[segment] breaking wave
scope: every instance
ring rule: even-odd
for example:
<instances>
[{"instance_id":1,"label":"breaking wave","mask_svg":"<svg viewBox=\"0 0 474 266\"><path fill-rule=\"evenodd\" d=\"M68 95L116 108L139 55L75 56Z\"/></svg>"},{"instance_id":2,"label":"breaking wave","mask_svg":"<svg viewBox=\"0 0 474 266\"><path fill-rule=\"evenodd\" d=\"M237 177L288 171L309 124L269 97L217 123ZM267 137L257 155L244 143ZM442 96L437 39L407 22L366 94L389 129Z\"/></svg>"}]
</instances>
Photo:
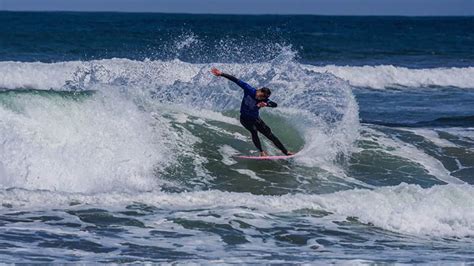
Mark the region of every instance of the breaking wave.
<instances>
[{"instance_id":1,"label":"breaking wave","mask_svg":"<svg viewBox=\"0 0 474 266\"><path fill-rule=\"evenodd\" d=\"M367 66L343 66L330 65L321 67L311 66L306 68L322 73L330 73L340 78L348 81L352 86L377 89L407 87L411 88L428 87L446 87L469 88L474 88L474 67L468 67L460 68L456 67L446 68L414 69L403 67L399 67L391 65Z\"/></svg>"}]
</instances>

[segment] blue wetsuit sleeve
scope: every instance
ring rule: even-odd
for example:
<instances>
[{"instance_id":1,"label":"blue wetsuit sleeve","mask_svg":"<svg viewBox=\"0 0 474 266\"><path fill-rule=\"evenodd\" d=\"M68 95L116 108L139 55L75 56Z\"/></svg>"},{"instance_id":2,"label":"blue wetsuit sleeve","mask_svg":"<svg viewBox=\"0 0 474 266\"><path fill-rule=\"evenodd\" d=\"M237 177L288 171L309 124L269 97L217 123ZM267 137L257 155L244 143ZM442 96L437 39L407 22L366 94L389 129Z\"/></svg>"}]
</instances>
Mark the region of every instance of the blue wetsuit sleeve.
<instances>
[{"instance_id":1,"label":"blue wetsuit sleeve","mask_svg":"<svg viewBox=\"0 0 474 266\"><path fill-rule=\"evenodd\" d=\"M233 76L225 73L222 73L221 77L222 76L234 82L235 83L244 90L245 93L250 94L255 94L256 90L256 89L252 87L252 86L241 80L240 80Z\"/></svg>"}]
</instances>

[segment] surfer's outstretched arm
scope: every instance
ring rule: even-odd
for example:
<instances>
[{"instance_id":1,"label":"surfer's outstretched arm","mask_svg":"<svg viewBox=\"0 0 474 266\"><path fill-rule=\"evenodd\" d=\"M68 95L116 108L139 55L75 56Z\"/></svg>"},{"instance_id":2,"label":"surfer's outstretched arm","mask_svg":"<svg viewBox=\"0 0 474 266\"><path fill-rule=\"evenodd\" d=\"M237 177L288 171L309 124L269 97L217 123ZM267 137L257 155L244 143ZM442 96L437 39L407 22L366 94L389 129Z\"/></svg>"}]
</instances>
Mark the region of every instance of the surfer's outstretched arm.
<instances>
[{"instance_id":1,"label":"surfer's outstretched arm","mask_svg":"<svg viewBox=\"0 0 474 266\"><path fill-rule=\"evenodd\" d=\"M212 68L211 71L215 76L221 76L226 78L232 81L238 85L240 87L247 93L255 93L256 89L251 86L245 82L241 80L240 80L233 76L229 74L221 72L221 71L215 68Z\"/></svg>"}]
</instances>

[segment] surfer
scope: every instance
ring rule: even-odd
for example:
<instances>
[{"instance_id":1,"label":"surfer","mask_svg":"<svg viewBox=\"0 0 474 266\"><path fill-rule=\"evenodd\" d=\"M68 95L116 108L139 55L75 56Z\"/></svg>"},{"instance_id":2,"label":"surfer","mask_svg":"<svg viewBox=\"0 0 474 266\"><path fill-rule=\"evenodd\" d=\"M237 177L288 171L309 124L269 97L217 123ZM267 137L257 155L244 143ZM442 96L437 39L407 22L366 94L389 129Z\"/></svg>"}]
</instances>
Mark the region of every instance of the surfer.
<instances>
[{"instance_id":1,"label":"surfer","mask_svg":"<svg viewBox=\"0 0 474 266\"><path fill-rule=\"evenodd\" d=\"M293 153L288 151L278 138L273 134L271 130L259 116L259 109L265 107L269 107L273 108L277 107L277 103L269 100L271 93L270 89L264 87L257 89L231 75L222 72L216 68L212 68L211 71L215 76L222 76L232 81L242 88L244 92L240 110L240 122L246 129L250 131L252 138L254 144L260 152L260 156L268 156L267 152L263 150L260 140L258 136L258 131L273 142L275 146L279 149L286 155L293 155Z\"/></svg>"}]
</instances>

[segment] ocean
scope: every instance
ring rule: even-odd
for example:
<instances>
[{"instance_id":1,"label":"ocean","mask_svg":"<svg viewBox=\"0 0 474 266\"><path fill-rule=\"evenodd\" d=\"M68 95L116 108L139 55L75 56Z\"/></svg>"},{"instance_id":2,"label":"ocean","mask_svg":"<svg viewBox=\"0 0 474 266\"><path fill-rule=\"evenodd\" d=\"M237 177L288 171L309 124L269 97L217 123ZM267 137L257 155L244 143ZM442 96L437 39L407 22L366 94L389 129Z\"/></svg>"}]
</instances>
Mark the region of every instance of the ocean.
<instances>
[{"instance_id":1,"label":"ocean","mask_svg":"<svg viewBox=\"0 0 474 266\"><path fill-rule=\"evenodd\" d=\"M5 12L0 12L0 261L6 263L167 263L312 263L316 264L423 263L474 263L474 17L381 17L200 15L144 13ZM214 66L257 87L268 86L279 108L261 110L261 116L288 148L299 153L294 159L279 161L240 160L234 156L257 153L248 133L238 122L242 91L234 84L209 72ZM272 155L279 153L266 139L264 145Z\"/></svg>"}]
</instances>

